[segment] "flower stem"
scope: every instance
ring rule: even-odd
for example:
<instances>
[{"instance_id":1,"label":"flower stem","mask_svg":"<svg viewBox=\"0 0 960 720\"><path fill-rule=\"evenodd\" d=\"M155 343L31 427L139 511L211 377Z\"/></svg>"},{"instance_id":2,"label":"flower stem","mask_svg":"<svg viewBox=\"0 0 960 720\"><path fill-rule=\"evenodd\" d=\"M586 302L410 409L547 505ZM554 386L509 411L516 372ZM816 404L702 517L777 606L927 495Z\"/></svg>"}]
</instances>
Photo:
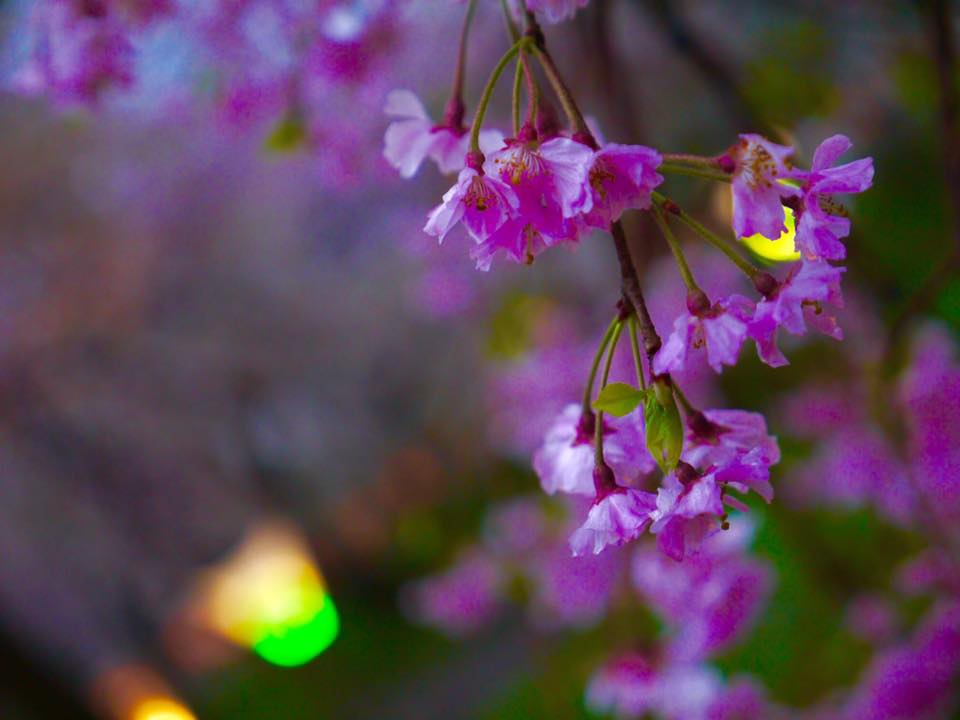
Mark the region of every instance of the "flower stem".
<instances>
[{"instance_id":1,"label":"flower stem","mask_svg":"<svg viewBox=\"0 0 960 720\"><path fill-rule=\"evenodd\" d=\"M525 38L521 38L505 52L491 73L478 105L471 130L470 141L470 151L474 153L480 153L479 140L482 123L494 89L500 77L507 66L520 50L528 42Z\"/></svg>"},{"instance_id":2,"label":"flower stem","mask_svg":"<svg viewBox=\"0 0 960 720\"><path fill-rule=\"evenodd\" d=\"M613 326L612 336L610 338L609 347L601 380L601 389L607 385L614 355L617 345L623 329L623 321L618 318ZM604 464L603 445L603 411L598 411L596 416L595 425L595 462L598 466Z\"/></svg>"},{"instance_id":3,"label":"flower stem","mask_svg":"<svg viewBox=\"0 0 960 720\"><path fill-rule=\"evenodd\" d=\"M695 177L728 183L731 182L731 176L721 171L686 166L669 163L663 163L657 168L662 172Z\"/></svg>"},{"instance_id":4,"label":"flower stem","mask_svg":"<svg viewBox=\"0 0 960 720\"><path fill-rule=\"evenodd\" d=\"M618 221L612 224L611 229L621 274L621 288L624 298L634 310L643 344L644 350L650 361L663 344L649 314L641 289L639 279L630 254L625 234L621 223Z\"/></svg>"},{"instance_id":5,"label":"flower stem","mask_svg":"<svg viewBox=\"0 0 960 720\"><path fill-rule=\"evenodd\" d=\"M520 119L521 109L520 105L523 82L523 67L518 58L516 65L513 89L512 102L512 109L513 131L514 135L518 135L520 128Z\"/></svg>"},{"instance_id":6,"label":"flower stem","mask_svg":"<svg viewBox=\"0 0 960 720\"><path fill-rule=\"evenodd\" d=\"M563 80L551 56L542 42L538 42L537 38L543 40L538 26L534 25L528 28L527 35L536 39L531 44L531 51L537 58L557 96L572 128L574 133L581 134L593 140L593 137L578 106L569 89Z\"/></svg>"},{"instance_id":7,"label":"flower stem","mask_svg":"<svg viewBox=\"0 0 960 720\"><path fill-rule=\"evenodd\" d=\"M665 163L681 163L706 168L715 169L719 170L720 166L719 162L716 158L692 154L680 153L663 153L662 157Z\"/></svg>"},{"instance_id":8,"label":"flower stem","mask_svg":"<svg viewBox=\"0 0 960 720\"><path fill-rule=\"evenodd\" d=\"M719 250L739 268L751 280L762 271L737 253L728 242L721 238L660 193L652 192L652 198L655 204L665 211L678 217L683 222Z\"/></svg>"},{"instance_id":9,"label":"flower stem","mask_svg":"<svg viewBox=\"0 0 960 720\"><path fill-rule=\"evenodd\" d=\"M470 28L476 7L476 0L469 0L467 8L461 28L458 53L451 93L446 109L444 121L452 127L462 128L465 109L463 98L464 80L466 65L468 39Z\"/></svg>"},{"instance_id":10,"label":"flower stem","mask_svg":"<svg viewBox=\"0 0 960 720\"><path fill-rule=\"evenodd\" d=\"M615 330L616 325L620 322L619 314L611 322L607 328L593 359L583 397L583 413L591 412L591 402L595 378L603 355L609 344Z\"/></svg>"},{"instance_id":11,"label":"flower stem","mask_svg":"<svg viewBox=\"0 0 960 720\"><path fill-rule=\"evenodd\" d=\"M629 327L632 352L638 380L641 389L646 389L646 383L639 346L637 328L637 321L635 315L631 315L629 319Z\"/></svg>"},{"instance_id":12,"label":"flower stem","mask_svg":"<svg viewBox=\"0 0 960 720\"><path fill-rule=\"evenodd\" d=\"M660 206L654 204L653 211L654 219L666 240L677 264L684 283L689 291L698 291L700 289L695 280L680 246L676 238L670 229L663 212Z\"/></svg>"},{"instance_id":13,"label":"flower stem","mask_svg":"<svg viewBox=\"0 0 960 720\"><path fill-rule=\"evenodd\" d=\"M500 2L507 30L512 43L516 43L520 38L520 32L513 18L507 3L507 0L500 0Z\"/></svg>"}]
</instances>

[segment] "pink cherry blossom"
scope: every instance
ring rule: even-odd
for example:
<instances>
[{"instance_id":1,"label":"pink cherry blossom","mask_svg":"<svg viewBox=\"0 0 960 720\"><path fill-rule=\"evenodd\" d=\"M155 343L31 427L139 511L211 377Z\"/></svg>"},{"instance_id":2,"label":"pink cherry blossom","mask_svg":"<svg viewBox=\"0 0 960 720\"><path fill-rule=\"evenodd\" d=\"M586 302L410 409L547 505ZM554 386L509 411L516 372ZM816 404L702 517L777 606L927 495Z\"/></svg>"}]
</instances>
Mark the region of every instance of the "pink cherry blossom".
<instances>
[{"instance_id":1,"label":"pink cherry blossom","mask_svg":"<svg viewBox=\"0 0 960 720\"><path fill-rule=\"evenodd\" d=\"M590 0L526 0L526 8L536 13L544 20L549 23L557 23L573 17L578 10L587 6Z\"/></svg>"},{"instance_id":2,"label":"pink cherry blossom","mask_svg":"<svg viewBox=\"0 0 960 720\"><path fill-rule=\"evenodd\" d=\"M631 489L618 488L594 502L582 526L570 536L570 546L574 555L582 555L588 552L598 554L609 546L618 546L641 536L651 521L651 513L656 507L656 496L650 493Z\"/></svg>"},{"instance_id":3,"label":"pink cherry blossom","mask_svg":"<svg viewBox=\"0 0 960 720\"><path fill-rule=\"evenodd\" d=\"M488 270L494 257L500 251L511 261L530 264L543 249L565 242L576 242L580 230L573 219L579 209L589 210L591 197L587 191L586 178L592 150L585 145L563 137L557 137L540 144L536 141L536 131L528 125L522 129L517 138L508 140L505 147L491 155L486 166L488 172L496 175L513 189L518 199L517 211L474 249L472 255L480 269Z\"/></svg>"},{"instance_id":4,"label":"pink cherry blossom","mask_svg":"<svg viewBox=\"0 0 960 720\"><path fill-rule=\"evenodd\" d=\"M465 167L459 174L457 182L443 197L443 202L431 212L424 229L427 233L438 237L441 242L452 229L461 222L477 243L482 242L504 225L518 205L517 197L511 188L497 178L485 174L471 167Z\"/></svg>"},{"instance_id":5,"label":"pink cherry blossom","mask_svg":"<svg viewBox=\"0 0 960 720\"><path fill-rule=\"evenodd\" d=\"M583 210L583 221L587 226L607 230L627 209L648 209L650 205L650 195L652 190L663 182L663 177L655 171L662 161L660 154L648 147L632 145L607 144L595 152L588 169L589 195L589 206Z\"/></svg>"},{"instance_id":6,"label":"pink cherry blossom","mask_svg":"<svg viewBox=\"0 0 960 720\"><path fill-rule=\"evenodd\" d=\"M766 420L762 414L736 409L712 409L702 411L696 422L688 422L687 433L683 459L692 466L703 469L713 466L723 466L756 449L761 451L758 455L767 466L780 462L780 451L776 438L767 434Z\"/></svg>"},{"instance_id":7,"label":"pink cherry blossom","mask_svg":"<svg viewBox=\"0 0 960 720\"><path fill-rule=\"evenodd\" d=\"M595 673L588 686L586 698L587 705L594 713L610 714L619 718L640 718L651 715L668 720L705 720L711 707L721 695L723 688L719 673L705 665L699 664L667 663L658 667L639 653L632 652L623 654L609 662Z\"/></svg>"},{"instance_id":8,"label":"pink cherry blossom","mask_svg":"<svg viewBox=\"0 0 960 720\"><path fill-rule=\"evenodd\" d=\"M872 158L865 158L838 166L834 166L838 158L853 145L844 135L835 135L822 142L815 152L810 170L794 172L794 177L802 180L801 195L797 203L788 201L798 214L795 242L797 248L808 260L843 260L846 255L846 248L839 240L850 233L850 222L844 210L833 201L833 194L847 194L863 192L871 186L874 172Z\"/></svg>"},{"instance_id":9,"label":"pink cherry blossom","mask_svg":"<svg viewBox=\"0 0 960 720\"><path fill-rule=\"evenodd\" d=\"M501 576L499 568L488 555L477 549L464 554L451 569L440 575L422 580L409 588L407 600L412 614L421 622L432 626L451 636L457 637L471 634L487 623L497 611L502 601L500 590Z\"/></svg>"},{"instance_id":10,"label":"pink cherry blossom","mask_svg":"<svg viewBox=\"0 0 960 720\"><path fill-rule=\"evenodd\" d=\"M750 236L758 233L771 239L777 239L786 229L784 224L785 214L781 199L796 194L796 189L778 181L789 176L791 166L789 159L794 152L793 148L776 144L756 134L741 134L739 143L729 151L734 167L732 181L733 207L733 227L738 237Z\"/></svg>"},{"instance_id":11,"label":"pink cherry blossom","mask_svg":"<svg viewBox=\"0 0 960 720\"><path fill-rule=\"evenodd\" d=\"M549 429L542 445L534 455L533 465L545 492L552 494L558 492L593 496L595 491L593 479L594 460L593 423L584 428L582 408L579 404L568 404ZM654 470L655 464L645 445L642 416L638 411L621 418L604 417L604 458L622 484L629 485Z\"/></svg>"},{"instance_id":12,"label":"pink cherry blossom","mask_svg":"<svg viewBox=\"0 0 960 720\"><path fill-rule=\"evenodd\" d=\"M676 470L665 478L657 493L656 508L652 515L651 532L657 535L658 546L668 556L679 561L688 553L697 553L704 541L720 529L726 515L725 504L740 510L746 510L746 506L727 490L743 493L753 490L769 503L774 493L769 482L769 466L764 461L764 448L757 447L702 475L682 460Z\"/></svg>"},{"instance_id":13,"label":"pink cherry blossom","mask_svg":"<svg viewBox=\"0 0 960 720\"><path fill-rule=\"evenodd\" d=\"M685 312L675 320L672 332L654 358L653 371L658 374L680 371L685 367L691 354L701 348L705 348L709 365L716 372L721 372L723 365L735 365L743 342L746 338L754 304L748 298L738 295L733 295L699 312Z\"/></svg>"},{"instance_id":14,"label":"pink cherry blossom","mask_svg":"<svg viewBox=\"0 0 960 720\"><path fill-rule=\"evenodd\" d=\"M384 113L394 119L387 128L384 138L384 158L406 179L415 175L426 157L433 160L441 172L446 174L458 171L464 166L464 158L468 150L469 136L466 128L454 123L436 125L431 121L419 99L412 92L405 90L393 90L388 95ZM480 135L481 150L486 153L495 151L503 143L503 134L496 130L484 129Z\"/></svg>"},{"instance_id":15,"label":"pink cherry blossom","mask_svg":"<svg viewBox=\"0 0 960 720\"><path fill-rule=\"evenodd\" d=\"M776 345L777 330L781 328L794 335L805 335L808 323L820 332L838 340L842 339L843 334L833 315L829 314L824 305L829 304L839 308L844 305L840 287L840 276L845 270L841 267L835 267L823 262L800 262L792 267L787 277L771 295L759 302L749 327L749 334L756 341L758 354L765 363L774 367L786 365L788 361Z\"/></svg>"}]
</instances>

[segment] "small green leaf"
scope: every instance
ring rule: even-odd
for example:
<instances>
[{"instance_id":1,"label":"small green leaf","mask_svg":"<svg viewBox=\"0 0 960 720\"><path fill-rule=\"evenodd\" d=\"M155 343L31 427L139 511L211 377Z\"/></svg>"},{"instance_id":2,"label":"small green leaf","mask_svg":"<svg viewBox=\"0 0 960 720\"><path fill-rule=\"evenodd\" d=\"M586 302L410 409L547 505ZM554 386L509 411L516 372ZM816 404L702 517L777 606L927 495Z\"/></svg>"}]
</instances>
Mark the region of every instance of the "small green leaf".
<instances>
[{"instance_id":1,"label":"small green leaf","mask_svg":"<svg viewBox=\"0 0 960 720\"><path fill-rule=\"evenodd\" d=\"M653 387L654 392L647 393L644 402L644 416L647 447L663 472L668 473L674 470L681 455L684 433L682 420L671 390L664 382L656 381Z\"/></svg>"},{"instance_id":2,"label":"small green leaf","mask_svg":"<svg viewBox=\"0 0 960 720\"><path fill-rule=\"evenodd\" d=\"M622 417L628 414L638 407L645 397L644 392L626 383L612 383L603 387L593 403L594 410L605 412L618 417Z\"/></svg>"},{"instance_id":3,"label":"small green leaf","mask_svg":"<svg viewBox=\"0 0 960 720\"><path fill-rule=\"evenodd\" d=\"M282 118L274 127L265 140L265 148L273 152L282 153L295 151L306 143L306 131L301 121L294 115L290 114Z\"/></svg>"}]
</instances>

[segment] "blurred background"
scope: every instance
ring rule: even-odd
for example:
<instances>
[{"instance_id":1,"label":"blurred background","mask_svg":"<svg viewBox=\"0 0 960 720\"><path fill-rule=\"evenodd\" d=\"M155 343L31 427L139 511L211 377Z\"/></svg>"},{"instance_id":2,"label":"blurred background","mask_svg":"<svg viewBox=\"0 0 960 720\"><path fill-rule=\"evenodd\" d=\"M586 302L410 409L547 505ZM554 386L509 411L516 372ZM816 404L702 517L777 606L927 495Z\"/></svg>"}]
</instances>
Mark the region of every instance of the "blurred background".
<instances>
[{"instance_id":1,"label":"blurred background","mask_svg":"<svg viewBox=\"0 0 960 720\"><path fill-rule=\"evenodd\" d=\"M490 528L489 509L511 497L539 492L529 459L557 409L579 396L592 351L619 293L610 242L591 237L574 252L548 252L532 266L475 271L462 237L437 248L419 229L448 182L431 167L403 182L381 157L385 94L396 86L414 90L438 118L446 98L463 4L444 0L319 3L346 18L321 52L296 66L297 100L275 89L292 71L254 78L243 70L268 39L226 49L162 24L139 36L138 80L125 92L106 93L90 108L7 92L0 97L0 717L6 719L279 720L310 718L588 718L581 694L590 673L625 628L649 633L650 613L611 613L605 622L531 623L531 588L511 587L477 632L442 633L425 610L420 578L443 571ZM791 367L774 372L750 357L719 379L704 372L689 378L697 401L764 411L786 455L773 475L778 501L755 510L754 552L771 570L770 596L750 631L715 660L721 671L749 671L783 706L810 707L854 684L876 648L849 620L850 604L890 591L898 566L929 543L922 529L854 486L817 454L826 440L805 432L799 389L816 387L840 408L862 406L908 363L912 339L932 322L949 345L960 330L956 211L945 182L952 132L943 120L943 92L958 92L956 66L943 77L943 37L957 38L960 9L955 3L886 2L594 0L571 21L545 30L559 64L607 139L678 151L718 154L748 130L791 141L807 162L820 139L841 131L877 166L875 188L853 201L843 345L816 339L794 349ZM661 329L678 311L683 292L658 237L634 217L631 234ZM467 95L471 107L492 64L507 44L497 2L481 0L471 43ZM1 3L4 74L14 75L30 42L30 0ZM700 181L670 179L670 195L719 226L729 213L729 196ZM895 627L909 628L931 602L922 595L896 601ZM496 95L493 118L506 128L509 90ZM721 262L685 238L695 266Z\"/></svg>"}]
</instances>

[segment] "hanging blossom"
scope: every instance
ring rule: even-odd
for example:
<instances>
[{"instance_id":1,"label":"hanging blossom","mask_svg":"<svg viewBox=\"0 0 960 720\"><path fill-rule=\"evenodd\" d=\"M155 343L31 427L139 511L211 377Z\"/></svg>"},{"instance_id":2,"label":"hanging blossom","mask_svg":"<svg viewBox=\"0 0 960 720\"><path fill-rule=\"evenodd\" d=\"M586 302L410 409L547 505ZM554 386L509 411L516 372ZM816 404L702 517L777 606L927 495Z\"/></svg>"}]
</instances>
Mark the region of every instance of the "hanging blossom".
<instances>
[{"instance_id":1,"label":"hanging blossom","mask_svg":"<svg viewBox=\"0 0 960 720\"><path fill-rule=\"evenodd\" d=\"M579 9L585 8L590 0L525 0L525 7L536 14L548 23L555 24L573 17ZM519 17L522 5L513 0L514 14Z\"/></svg>"},{"instance_id":2,"label":"hanging blossom","mask_svg":"<svg viewBox=\"0 0 960 720\"><path fill-rule=\"evenodd\" d=\"M656 172L663 159L657 151L644 146L612 144L604 145L594 152L587 169L589 192L584 194L584 204L579 210L582 216L582 221L586 226L606 230L629 209L650 209L650 193L663 182L663 177Z\"/></svg>"},{"instance_id":3,"label":"hanging blossom","mask_svg":"<svg viewBox=\"0 0 960 720\"><path fill-rule=\"evenodd\" d=\"M711 305L703 291L695 291L688 295L687 312L682 314L675 320L672 332L654 358L653 371L658 374L678 372L686 367L692 354L698 349L705 348L709 365L716 372L721 372L723 365L735 366L742 345L748 334L748 324L751 320L755 307L754 302L741 295L732 295Z\"/></svg>"},{"instance_id":4,"label":"hanging blossom","mask_svg":"<svg viewBox=\"0 0 960 720\"><path fill-rule=\"evenodd\" d=\"M491 155L485 166L488 172L496 175L513 189L519 200L518 206L510 219L475 248L472 253L479 269L488 270L494 257L499 251L514 262L530 264L543 249L560 244L576 242L579 238L579 228L573 220L579 207L584 206L586 169L592 152L587 146L565 137L556 137L540 143L535 129L529 124L522 127L516 138L507 139L503 148Z\"/></svg>"},{"instance_id":5,"label":"hanging blossom","mask_svg":"<svg viewBox=\"0 0 960 720\"><path fill-rule=\"evenodd\" d=\"M610 546L620 546L643 535L652 520L652 514L656 507L656 497L652 493L626 488L617 484L613 471L606 464L594 467L593 476L595 491L595 499L582 525L570 536L570 546L574 556L589 553L598 554Z\"/></svg>"},{"instance_id":6,"label":"hanging blossom","mask_svg":"<svg viewBox=\"0 0 960 720\"><path fill-rule=\"evenodd\" d=\"M472 161L460 172L457 182L443 197L442 203L431 212L424 229L428 234L436 236L442 242L450 231L461 223L477 243L483 242L507 222L520 202L511 187L497 178L486 174L479 162L471 155Z\"/></svg>"},{"instance_id":7,"label":"hanging blossom","mask_svg":"<svg viewBox=\"0 0 960 720\"><path fill-rule=\"evenodd\" d=\"M790 177L792 166L789 158L794 152L793 148L773 143L757 134L741 134L739 143L729 150L726 156L722 158L732 170L733 218L733 228L738 237L750 236L758 233L771 239L777 239L786 229L784 222L785 216L782 199L796 195L798 190L793 186L779 181Z\"/></svg>"},{"instance_id":8,"label":"hanging blossom","mask_svg":"<svg viewBox=\"0 0 960 720\"><path fill-rule=\"evenodd\" d=\"M658 491L655 510L651 514L651 530L657 537L658 546L666 555L679 561L688 553L696 553L704 541L726 525L725 504L745 512L747 507L727 491L732 490L742 493L754 490L767 502L772 501L773 491L769 481L769 468L758 454L762 451L758 448L719 468L713 468L702 475L682 460L674 472L667 476Z\"/></svg>"},{"instance_id":9,"label":"hanging blossom","mask_svg":"<svg viewBox=\"0 0 960 720\"><path fill-rule=\"evenodd\" d=\"M777 332L780 327L794 335L801 336L807 333L807 323L820 332L839 341L843 338L843 333L834 316L825 307L826 303L838 308L843 308L843 300L840 288L840 277L846 269L832 266L825 262L801 262L792 266L786 278L766 297L758 303L749 327L749 334L756 342L758 354L762 361L773 367L784 366L789 363L777 345Z\"/></svg>"},{"instance_id":10,"label":"hanging blossom","mask_svg":"<svg viewBox=\"0 0 960 720\"><path fill-rule=\"evenodd\" d=\"M584 416L582 407L577 404L568 404L547 432L542 445L534 455L533 466L546 493L553 494L557 492L592 496L595 491L593 479L595 417L591 412ZM621 478L628 484L632 484L653 471L656 465L645 444L642 416L638 413L631 413L624 418L604 417L604 459L614 471L616 477Z\"/></svg>"},{"instance_id":11,"label":"hanging blossom","mask_svg":"<svg viewBox=\"0 0 960 720\"><path fill-rule=\"evenodd\" d=\"M810 171L796 171L792 176L802 182L798 196L791 196L785 202L794 209L798 219L795 240L796 249L808 260L843 260L846 256L846 249L840 239L849 235L851 225L844 208L833 200L833 195L859 193L871 187L874 172L872 158L864 158L835 167L836 160L853 145L845 135L834 135L821 143L815 152Z\"/></svg>"},{"instance_id":12,"label":"hanging blossom","mask_svg":"<svg viewBox=\"0 0 960 720\"><path fill-rule=\"evenodd\" d=\"M404 179L415 175L426 158L433 160L442 173L447 174L459 171L463 166L463 159L468 151L469 135L462 123L462 110L458 113L455 105L453 112L448 112L440 124L432 123L423 105L413 92L406 90L393 90L388 95L384 112L395 120L386 128L383 155ZM486 129L480 132L480 146L484 153L492 152L503 144L503 134L496 130Z\"/></svg>"}]
</instances>

